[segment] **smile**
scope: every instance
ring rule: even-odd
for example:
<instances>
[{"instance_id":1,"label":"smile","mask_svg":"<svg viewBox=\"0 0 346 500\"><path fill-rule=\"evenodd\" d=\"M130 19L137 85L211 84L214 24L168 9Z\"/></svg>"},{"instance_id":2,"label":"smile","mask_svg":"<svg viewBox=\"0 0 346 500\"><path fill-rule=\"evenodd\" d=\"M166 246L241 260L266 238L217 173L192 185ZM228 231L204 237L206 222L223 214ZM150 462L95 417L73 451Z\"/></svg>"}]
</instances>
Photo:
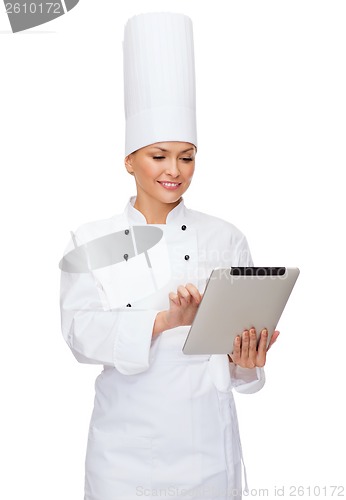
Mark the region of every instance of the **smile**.
<instances>
[{"instance_id":1,"label":"smile","mask_svg":"<svg viewBox=\"0 0 346 500\"><path fill-rule=\"evenodd\" d=\"M181 183L166 182L162 181L158 181L160 185L164 187L166 189L173 190L178 188L181 184Z\"/></svg>"}]
</instances>

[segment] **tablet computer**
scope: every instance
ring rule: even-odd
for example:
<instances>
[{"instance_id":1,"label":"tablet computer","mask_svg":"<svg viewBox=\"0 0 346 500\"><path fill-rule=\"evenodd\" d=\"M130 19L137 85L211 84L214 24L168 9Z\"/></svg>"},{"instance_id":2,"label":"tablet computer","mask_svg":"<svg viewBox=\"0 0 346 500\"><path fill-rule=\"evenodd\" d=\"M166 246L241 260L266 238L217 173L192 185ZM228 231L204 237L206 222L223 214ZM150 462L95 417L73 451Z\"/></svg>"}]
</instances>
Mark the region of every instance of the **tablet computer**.
<instances>
[{"instance_id":1,"label":"tablet computer","mask_svg":"<svg viewBox=\"0 0 346 500\"><path fill-rule=\"evenodd\" d=\"M255 327L258 339L262 328L268 328L268 344L281 316L300 272L298 268L274 267L233 267L231 268L216 268L211 273L195 317L189 331L182 350L186 354L223 354L232 353L234 339L246 329Z\"/></svg>"}]
</instances>

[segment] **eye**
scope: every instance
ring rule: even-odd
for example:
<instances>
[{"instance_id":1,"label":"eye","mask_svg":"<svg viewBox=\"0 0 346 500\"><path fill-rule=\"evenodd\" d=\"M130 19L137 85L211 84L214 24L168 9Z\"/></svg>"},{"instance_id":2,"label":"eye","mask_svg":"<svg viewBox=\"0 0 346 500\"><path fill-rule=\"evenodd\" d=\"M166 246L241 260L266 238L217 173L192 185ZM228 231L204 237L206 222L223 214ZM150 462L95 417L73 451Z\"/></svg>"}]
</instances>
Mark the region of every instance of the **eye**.
<instances>
[{"instance_id":1,"label":"eye","mask_svg":"<svg viewBox=\"0 0 346 500\"><path fill-rule=\"evenodd\" d=\"M165 158L164 156L153 156L153 159L157 160L161 160Z\"/></svg>"},{"instance_id":2,"label":"eye","mask_svg":"<svg viewBox=\"0 0 346 500\"><path fill-rule=\"evenodd\" d=\"M185 157L181 159L184 161L187 162L193 161L193 158L189 157Z\"/></svg>"}]
</instances>

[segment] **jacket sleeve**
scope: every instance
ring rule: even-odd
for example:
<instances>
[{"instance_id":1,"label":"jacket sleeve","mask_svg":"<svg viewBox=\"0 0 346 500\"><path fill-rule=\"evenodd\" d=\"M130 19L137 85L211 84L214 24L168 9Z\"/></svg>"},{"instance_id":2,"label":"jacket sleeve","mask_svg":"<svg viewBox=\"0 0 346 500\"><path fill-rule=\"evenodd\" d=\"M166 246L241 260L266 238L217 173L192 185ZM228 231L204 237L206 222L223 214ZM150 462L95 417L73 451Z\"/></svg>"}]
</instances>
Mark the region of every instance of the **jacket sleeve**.
<instances>
[{"instance_id":1,"label":"jacket sleeve","mask_svg":"<svg viewBox=\"0 0 346 500\"><path fill-rule=\"evenodd\" d=\"M61 270L60 283L60 301L61 329L64 338L77 360L82 363L99 364L114 366L121 373L130 375L145 371L149 366L153 327L158 310L150 309L150 310L126 307L115 309L105 310L101 296L97 288L98 284L91 272L85 273L74 273ZM70 244L65 248L72 248Z\"/></svg>"},{"instance_id":2,"label":"jacket sleeve","mask_svg":"<svg viewBox=\"0 0 346 500\"><path fill-rule=\"evenodd\" d=\"M229 392L233 389L240 393L248 394L257 392L262 388L265 382L265 376L263 368L256 367L252 369L244 368L229 362L227 355L218 354L210 356L208 367L211 377L216 387L222 392Z\"/></svg>"},{"instance_id":3,"label":"jacket sleeve","mask_svg":"<svg viewBox=\"0 0 346 500\"><path fill-rule=\"evenodd\" d=\"M231 376L232 386L236 391L240 393L249 394L257 392L264 386L265 382L265 374L264 369L259 367L251 368L243 368L233 363L229 363L230 367L230 372Z\"/></svg>"}]
</instances>

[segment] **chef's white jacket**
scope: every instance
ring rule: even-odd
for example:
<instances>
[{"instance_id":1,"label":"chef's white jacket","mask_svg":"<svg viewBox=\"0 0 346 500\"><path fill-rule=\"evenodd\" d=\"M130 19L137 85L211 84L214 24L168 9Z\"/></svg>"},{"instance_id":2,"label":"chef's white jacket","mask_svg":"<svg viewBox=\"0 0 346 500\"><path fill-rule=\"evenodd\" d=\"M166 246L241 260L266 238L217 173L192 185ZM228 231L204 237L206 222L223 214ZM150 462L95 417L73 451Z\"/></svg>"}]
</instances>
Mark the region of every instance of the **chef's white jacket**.
<instances>
[{"instance_id":1,"label":"chef's white jacket","mask_svg":"<svg viewBox=\"0 0 346 500\"><path fill-rule=\"evenodd\" d=\"M242 492L241 469L242 455L232 389L244 393L252 393L262 389L265 380L263 368L245 369L228 362L227 355L184 355L182 349L189 327L185 326L166 330L152 340L153 327L157 312L168 309L168 293L189 282L194 283L202 293L213 267L253 266L246 238L234 225L221 219L187 208L183 200L167 215L166 224L148 225L143 214L133 207L136 197L132 196L122 214L106 219L83 224L74 232L64 252L65 257L76 248L88 248L88 244L107 235L122 232L128 236L129 247L123 262L111 263L106 270L90 267L88 272L78 272L65 266L61 271L61 323L63 335L78 362L105 365L95 384L95 401L90 423L86 460L85 485L85 500L105 500L149 498L192 498L196 500L226 499L230 493L238 500ZM141 248L133 255L135 229L141 226L156 227L162 230L161 242L149 249Z\"/></svg>"}]
</instances>

